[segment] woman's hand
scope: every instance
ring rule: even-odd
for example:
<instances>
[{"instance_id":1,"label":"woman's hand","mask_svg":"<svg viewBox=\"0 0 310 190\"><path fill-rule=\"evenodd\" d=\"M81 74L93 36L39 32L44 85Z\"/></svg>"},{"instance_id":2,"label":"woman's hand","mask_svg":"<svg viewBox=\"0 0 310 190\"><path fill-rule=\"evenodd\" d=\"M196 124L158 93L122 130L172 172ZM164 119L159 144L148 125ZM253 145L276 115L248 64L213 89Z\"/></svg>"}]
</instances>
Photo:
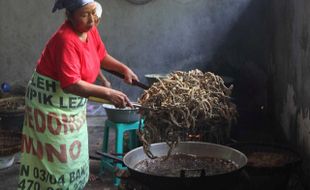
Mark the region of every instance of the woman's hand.
<instances>
[{"instance_id":1,"label":"woman's hand","mask_svg":"<svg viewBox=\"0 0 310 190\"><path fill-rule=\"evenodd\" d=\"M132 107L132 105L128 97L127 96L127 95L120 91L112 89L110 89L109 95L107 99L111 102L117 107L123 108L128 106L131 107Z\"/></svg>"},{"instance_id":2,"label":"woman's hand","mask_svg":"<svg viewBox=\"0 0 310 190\"><path fill-rule=\"evenodd\" d=\"M127 67L123 73L124 75L124 82L130 84L132 84L133 79L134 80L139 81L138 77L137 76L131 69L128 68Z\"/></svg>"},{"instance_id":3,"label":"woman's hand","mask_svg":"<svg viewBox=\"0 0 310 190\"><path fill-rule=\"evenodd\" d=\"M124 75L124 82L130 84L132 84L132 81L135 80L139 81L139 80L136 74L128 67L124 64L119 61L111 56L112 55L107 54L105 58L101 61L101 65L103 69L104 68L108 70L115 71Z\"/></svg>"}]
</instances>

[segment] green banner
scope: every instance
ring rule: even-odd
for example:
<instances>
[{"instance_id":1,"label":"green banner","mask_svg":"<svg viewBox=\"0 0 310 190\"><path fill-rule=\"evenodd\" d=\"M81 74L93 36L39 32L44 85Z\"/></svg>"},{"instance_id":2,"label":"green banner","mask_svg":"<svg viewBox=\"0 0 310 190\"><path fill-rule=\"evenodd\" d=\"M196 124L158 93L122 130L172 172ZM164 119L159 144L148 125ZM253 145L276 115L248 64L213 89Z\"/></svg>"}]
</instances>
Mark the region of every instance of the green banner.
<instances>
[{"instance_id":1,"label":"green banner","mask_svg":"<svg viewBox=\"0 0 310 190\"><path fill-rule=\"evenodd\" d=\"M28 84L26 95L26 109L23 130L22 139L21 160L18 189L23 190L70 190L83 189L88 180L89 172L88 138L86 116L86 109L87 99L71 94L65 93L60 87L59 82L39 74L35 72L31 80Z\"/></svg>"}]
</instances>

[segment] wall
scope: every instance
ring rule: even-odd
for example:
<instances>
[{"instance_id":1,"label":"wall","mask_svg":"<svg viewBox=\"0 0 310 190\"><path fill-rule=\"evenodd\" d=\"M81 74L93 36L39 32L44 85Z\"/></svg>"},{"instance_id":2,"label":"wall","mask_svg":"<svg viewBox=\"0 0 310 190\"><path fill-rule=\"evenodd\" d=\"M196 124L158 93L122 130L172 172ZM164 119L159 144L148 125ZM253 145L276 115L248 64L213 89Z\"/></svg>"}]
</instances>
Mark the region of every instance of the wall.
<instances>
[{"instance_id":1,"label":"wall","mask_svg":"<svg viewBox=\"0 0 310 190\"><path fill-rule=\"evenodd\" d=\"M142 82L146 82L144 75L148 73L170 72L174 70L187 70L197 68L204 70L212 69L219 73L222 67L215 67L211 65L218 59L214 55L224 55L227 51L235 50L242 59L250 54L254 55L248 58L254 66L262 57L262 49L257 47L261 35L254 35L256 29L261 32L261 23L256 24L251 22L249 18L253 16L259 20L264 13L260 11L265 1L260 1L254 6L250 6L252 0L154 0L144 5L133 5L124 0L98 0L103 6L103 16L100 27L100 32L109 52L114 56L128 65L138 74ZM30 77L36 62L47 40L63 21L65 17L63 10L52 14L51 10L54 0L43 1L39 0L26 1L18 0L0 1L0 20L1 24L0 33L0 60L1 66L0 81L6 81L25 84ZM136 99L143 92L138 88L122 84L118 78L107 74L113 86L126 92L132 99ZM230 66L234 65L238 68L245 63L238 62L240 58L230 57ZM221 50L220 48L227 39L231 42L231 49ZM252 42L252 46L243 56L239 53L246 49L247 44ZM239 45L243 37L250 42L244 42ZM230 40L236 36L237 40ZM235 29L236 25L241 28Z\"/></svg>"},{"instance_id":2,"label":"wall","mask_svg":"<svg viewBox=\"0 0 310 190\"><path fill-rule=\"evenodd\" d=\"M234 80L234 86L233 97L239 112L237 136L245 140L258 141L263 141L266 139L257 133L271 133L271 127L269 127L269 112L271 104L269 94L270 89L269 85L268 66L270 59L270 54L272 36L270 35L273 27L271 21L270 0L264 0L256 1L254 0L249 2L247 6L239 16L237 20L224 37L220 45L213 56L208 68L225 76L231 76Z\"/></svg>"},{"instance_id":3,"label":"wall","mask_svg":"<svg viewBox=\"0 0 310 190\"><path fill-rule=\"evenodd\" d=\"M46 1L35 0L31 1L13 0L8 1L0 1L0 21L1 25L0 30L0 62L1 66L0 73L0 82L6 81L12 84L20 84L25 85L30 78L31 74L43 48L48 39L53 33L64 18L64 14L59 14L51 15L51 8L54 1L50 0Z\"/></svg>"},{"instance_id":4,"label":"wall","mask_svg":"<svg viewBox=\"0 0 310 190\"><path fill-rule=\"evenodd\" d=\"M273 6L274 18L273 22L274 26L273 45L272 47L273 51L269 69L273 88L271 96L273 97L274 117L275 124L282 129L278 132L283 132L285 139L296 145L296 146L303 157L304 163L303 169L306 174L305 179L308 183L309 189L310 185L309 181L310 171L310 118L309 114L310 98L310 67L309 63L310 59L309 37L310 27L310 2L307 0L298 0L300 1L288 0L283 1L277 0L273 0Z\"/></svg>"}]
</instances>

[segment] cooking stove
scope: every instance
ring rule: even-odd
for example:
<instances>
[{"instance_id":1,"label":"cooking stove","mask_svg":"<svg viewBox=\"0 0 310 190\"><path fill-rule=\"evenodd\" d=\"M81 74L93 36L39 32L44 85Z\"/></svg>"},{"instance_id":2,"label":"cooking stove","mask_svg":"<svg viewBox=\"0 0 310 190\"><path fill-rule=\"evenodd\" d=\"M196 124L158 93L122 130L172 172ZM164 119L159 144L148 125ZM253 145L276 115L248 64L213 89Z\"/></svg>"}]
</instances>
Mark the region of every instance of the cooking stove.
<instances>
[{"instance_id":1,"label":"cooking stove","mask_svg":"<svg viewBox=\"0 0 310 190\"><path fill-rule=\"evenodd\" d=\"M183 129L179 131L179 136L182 141L198 141L214 143L219 144L224 144L228 141L230 140L229 131L230 126L197 126L194 130L192 129Z\"/></svg>"},{"instance_id":2,"label":"cooking stove","mask_svg":"<svg viewBox=\"0 0 310 190\"><path fill-rule=\"evenodd\" d=\"M119 187L119 190L152 190L148 185L144 184L133 179L127 179L125 180L121 180L121 183Z\"/></svg>"},{"instance_id":3,"label":"cooking stove","mask_svg":"<svg viewBox=\"0 0 310 190\"><path fill-rule=\"evenodd\" d=\"M171 190L175 189L182 190L188 190L205 189L206 185L196 185L186 184L186 186L182 187L178 187L174 186L177 184L173 183L172 183L168 185L164 188L156 186L152 186L148 184L145 184L141 181L135 179L129 175L127 175L128 173L124 175L126 176L121 178L120 186L119 186L118 190L167 190ZM210 190L250 190L249 181L244 180L246 179L241 179L240 181L235 184L228 187L222 188L217 187L213 185L214 187L209 186L207 189Z\"/></svg>"},{"instance_id":4,"label":"cooking stove","mask_svg":"<svg viewBox=\"0 0 310 190\"><path fill-rule=\"evenodd\" d=\"M135 180L130 179L129 181L128 179L126 180L121 182L121 183L118 190L158 190L156 187L152 188L147 185ZM234 188L222 189L220 190L249 190L249 189L245 184L241 184L241 183L237 185L238 186ZM182 190L191 190L200 189L204 189L204 187L188 187L190 188L185 188ZM171 186L167 187L167 189L165 190L171 190L176 189L172 183ZM211 187L206 188L209 190L218 190L218 188L216 187L211 188ZM165 189L160 189L163 190ZM177 189L179 190L179 188Z\"/></svg>"}]
</instances>

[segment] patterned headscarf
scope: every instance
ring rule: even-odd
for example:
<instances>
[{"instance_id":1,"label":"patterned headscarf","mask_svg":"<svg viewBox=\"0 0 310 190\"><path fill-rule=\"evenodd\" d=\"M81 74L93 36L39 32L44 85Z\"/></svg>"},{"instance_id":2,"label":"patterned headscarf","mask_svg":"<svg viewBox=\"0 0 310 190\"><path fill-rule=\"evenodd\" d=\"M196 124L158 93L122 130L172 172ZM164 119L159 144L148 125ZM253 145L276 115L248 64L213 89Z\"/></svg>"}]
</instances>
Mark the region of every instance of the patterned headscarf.
<instances>
[{"instance_id":1,"label":"patterned headscarf","mask_svg":"<svg viewBox=\"0 0 310 190\"><path fill-rule=\"evenodd\" d=\"M59 9L59 10L64 8L71 12L89 3L94 2L94 0L56 0L53 8L52 12L54 12Z\"/></svg>"}]
</instances>

